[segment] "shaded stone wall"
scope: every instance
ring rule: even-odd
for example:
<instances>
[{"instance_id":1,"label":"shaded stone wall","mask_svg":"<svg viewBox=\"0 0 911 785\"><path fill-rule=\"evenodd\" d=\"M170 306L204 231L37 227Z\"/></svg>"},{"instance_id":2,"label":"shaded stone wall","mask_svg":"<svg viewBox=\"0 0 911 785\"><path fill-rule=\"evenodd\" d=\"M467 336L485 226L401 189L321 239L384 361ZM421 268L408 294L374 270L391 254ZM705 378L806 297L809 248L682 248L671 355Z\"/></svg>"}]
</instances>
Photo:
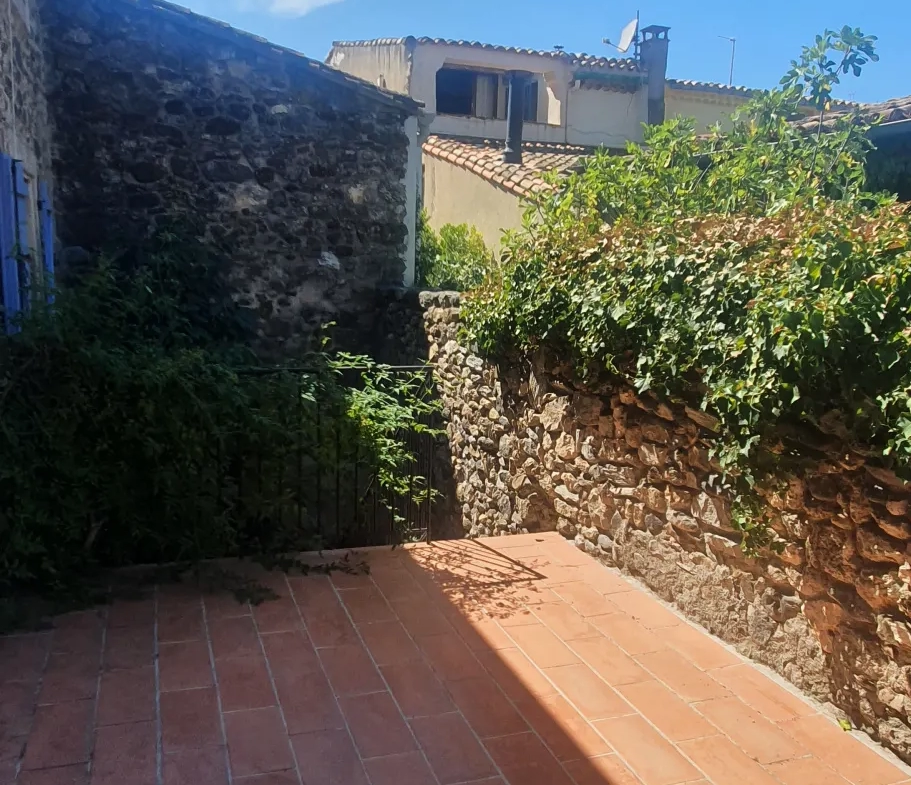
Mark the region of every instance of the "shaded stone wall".
<instances>
[{"instance_id":1,"label":"shaded stone wall","mask_svg":"<svg viewBox=\"0 0 911 785\"><path fill-rule=\"evenodd\" d=\"M589 391L568 384L569 373L552 357L503 370L486 362L459 343L457 294L423 295L424 332L446 406L453 465L465 531L470 536L556 529L590 554L635 575L688 616L751 657L770 666L806 692L843 710L852 722L911 760L911 625L911 564L908 557L911 523L908 488L873 459L846 450L837 438L837 421L831 433L791 434L791 442L807 459L807 470L768 500L780 549L749 559L742 553L724 495L716 492L718 471L709 458L712 419L701 413L643 398L624 385Z\"/></svg>"},{"instance_id":2,"label":"shaded stone wall","mask_svg":"<svg viewBox=\"0 0 911 785\"><path fill-rule=\"evenodd\" d=\"M45 64L42 47L42 33L36 0L0 0L0 151L24 162L26 170L31 177L49 181L51 161L51 129L45 95Z\"/></svg>"},{"instance_id":3,"label":"shaded stone wall","mask_svg":"<svg viewBox=\"0 0 911 785\"><path fill-rule=\"evenodd\" d=\"M58 233L62 245L94 250L143 238L168 215L193 222L193 230L229 261L238 301L256 312L262 347L273 353L299 352L318 325L335 320L340 346L359 350L374 331L376 288L402 282L407 238L405 180L408 153L407 108L326 76L307 60L199 18L143 0L47 0L44 17L51 70L49 101L55 117Z\"/></svg>"}]
</instances>

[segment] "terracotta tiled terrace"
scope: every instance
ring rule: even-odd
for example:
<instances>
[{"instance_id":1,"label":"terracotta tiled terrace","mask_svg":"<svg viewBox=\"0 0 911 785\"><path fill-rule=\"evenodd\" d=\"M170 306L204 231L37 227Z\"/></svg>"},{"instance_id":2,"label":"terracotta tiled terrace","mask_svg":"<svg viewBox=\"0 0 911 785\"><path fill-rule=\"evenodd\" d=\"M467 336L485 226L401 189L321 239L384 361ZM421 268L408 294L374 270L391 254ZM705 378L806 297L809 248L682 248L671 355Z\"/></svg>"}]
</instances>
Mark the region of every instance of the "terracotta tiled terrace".
<instances>
[{"instance_id":1,"label":"terracotta tiled terrace","mask_svg":"<svg viewBox=\"0 0 911 785\"><path fill-rule=\"evenodd\" d=\"M678 616L619 575L596 563L556 535L527 536L363 552L370 574L260 575L281 597L252 608L227 593L205 593L196 586L158 586L150 597L59 618L55 630L0 638L0 783L23 785L392 785L672 785L679 783L726 785L886 785L911 782L908 772Z\"/></svg>"}]
</instances>

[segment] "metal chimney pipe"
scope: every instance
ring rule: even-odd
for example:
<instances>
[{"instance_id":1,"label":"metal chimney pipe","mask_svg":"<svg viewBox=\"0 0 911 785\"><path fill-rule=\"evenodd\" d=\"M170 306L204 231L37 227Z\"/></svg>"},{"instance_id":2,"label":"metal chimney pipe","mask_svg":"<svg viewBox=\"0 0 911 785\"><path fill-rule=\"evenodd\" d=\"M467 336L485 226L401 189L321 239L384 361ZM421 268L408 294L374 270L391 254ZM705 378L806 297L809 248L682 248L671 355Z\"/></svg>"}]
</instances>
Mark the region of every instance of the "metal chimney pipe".
<instances>
[{"instance_id":1,"label":"metal chimney pipe","mask_svg":"<svg viewBox=\"0 0 911 785\"><path fill-rule=\"evenodd\" d=\"M658 25L653 25L641 29L642 39L640 45L640 59L647 72L648 110L648 125L659 125L664 122L666 113L665 96L669 41L668 34L670 28Z\"/></svg>"},{"instance_id":2,"label":"metal chimney pipe","mask_svg":"<svg viewBox=\"0 0 911 785\"><path fill-rule=\"evenodd\" d=\"M507 135L505 148L502 159L504 163L521 164L523 159L522 152L522 141L525 110L525 87L530 74L522 71L514 71L508 73L509 83L509 97L507 111Z\"/></svg>"}]
</instances>

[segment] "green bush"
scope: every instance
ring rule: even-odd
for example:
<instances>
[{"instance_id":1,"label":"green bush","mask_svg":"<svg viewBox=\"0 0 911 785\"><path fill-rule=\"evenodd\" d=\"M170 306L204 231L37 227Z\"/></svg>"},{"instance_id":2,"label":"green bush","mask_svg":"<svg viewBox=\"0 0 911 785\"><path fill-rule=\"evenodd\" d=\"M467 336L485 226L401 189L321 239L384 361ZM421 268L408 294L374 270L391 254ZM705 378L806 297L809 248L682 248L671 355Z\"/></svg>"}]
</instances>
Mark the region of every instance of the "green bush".
<instances>
[{"instance_id":1,"label":"green bush","mask_svg":"<svg viewBox=\"0 0 911 785\"><path fill-rule=\"evenodd\" d=\"M148 254L100 262L75 289L59 291L53 309L36 306L21 322L21 334L0 338L0 598L16 591L71 592L100 568L318 547L327 544L310 522L318 499L296 471L329 471L329 464L374 480L384 493L422 496L420 478L412 485L400 470L410 457L396 432L422 429L421 418L433 408L426 402L423 377L397 377L363 357L316 354L303 359L311 373L263 369L246 345L248 322L227 296L216 264L195 246L163 234Z\"/></svg>"},{"instance_id":2,"label":"green bush","mask_svg":"<svg viewBox=\"0 0 911 785\"><path fill-rule=\"evenodd\" d=\"M427 222L426 215L422 211L418 248L417 285L433 288L466 291L476 288L497 268L495 257L485 244L483 238L476 228L465 224L457 225L445 224L437 235Z\"/></svg>"},{"instance_id":3,"label":"green bush","mask_svg":"<svg viewBox=\"0 0 911 785\"><path fill-rule=\"evenodd\" d=\"M470 296L463 312L469 339L491 355L551 344L575 362L582 376L616 375L643 390L703 408L719 419L717 455L743 498L741 525L756 542L767 534L755 519L748 488L786 474L790 451L781 447L782 429L811 424L866 448L873 444L907 471L911 458L911 217L888 198L864 192L865 127L849 117L838 121L832 134L809 133L788 121L800 114L804 100L826 106L835 72L857 71L872 56L872 39L847 29L820 38L784 80L784 89L753 101L735 120L733 131L698 138L691 123L677 119L646 131L646 144L623 158L598 155L534 207L525 233L511 237L501 276ZM840 53L841 63L829 59L830 50Z\"/></svg>"}]
</instances>

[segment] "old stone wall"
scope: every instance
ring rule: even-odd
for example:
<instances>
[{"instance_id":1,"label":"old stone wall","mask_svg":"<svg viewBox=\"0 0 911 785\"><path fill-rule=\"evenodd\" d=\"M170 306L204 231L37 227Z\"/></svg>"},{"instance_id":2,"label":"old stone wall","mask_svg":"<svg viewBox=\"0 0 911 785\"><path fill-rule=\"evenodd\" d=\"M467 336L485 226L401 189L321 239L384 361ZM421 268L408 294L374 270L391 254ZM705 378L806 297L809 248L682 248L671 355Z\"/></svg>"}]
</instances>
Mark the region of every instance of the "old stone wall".
<instances>
[{"instance_id":1,"label":"old stone wall","mask_svg":"<svg viewBox=\"0 0 911 785\"><path fill-rule=\"evenodd\" d=\"M769 550L752 559L743 554L724 494L716 492L718 471L709 458L712 419L701 413L647 399L620 385L592 391L571 386L555 358L542 358L505 369L490 365L460 343L458 295L425 293L421 298L427 354L434 363L447 415L453 466L466 534L473 536L556 529L592 555L633 574L691 618L751 657L773 668L804 691L843 710L850 720L910 760L911 588L909 489L870 458L845 450L833 434L801 435L798 449L807 457L807 470L768 500L780 551Z\"/></svg>"},{"instance_id":2,"label":"old stone wall","mask_svg":"<svg viewBox=\"0 0 911 785\"><path fill-rule=\"evenodd\" d=\"M380 93L325 75L325 67L246 35L152 0L47 0L44 15L51 73L49 100L56 123L57 216L60 244L93 251L114 244L121 247L147 235L167 217L176 217L229 261L238 301L256 312L262 347L283 355L301 350L320 323L337 322L336 337L343 348L359 349L374 335L376 290L383 285L402 283L408 235L405 181L409 142L404 124L416 112L397 99L380 100Z\"/></svg>"},{"instance_id":3,"label":"old stone wall","mask_svg":"<svg viewBox=\"0 0 911 785\"><path fill-rule=\"evenodd\" d=\"M36 0L0 0L0 151L24 162L26 171L31 180L50 180L51 152L51 129L45 95L45 62L43 52L43 32L40 24Z\"/></svg>"}]
</instances>

